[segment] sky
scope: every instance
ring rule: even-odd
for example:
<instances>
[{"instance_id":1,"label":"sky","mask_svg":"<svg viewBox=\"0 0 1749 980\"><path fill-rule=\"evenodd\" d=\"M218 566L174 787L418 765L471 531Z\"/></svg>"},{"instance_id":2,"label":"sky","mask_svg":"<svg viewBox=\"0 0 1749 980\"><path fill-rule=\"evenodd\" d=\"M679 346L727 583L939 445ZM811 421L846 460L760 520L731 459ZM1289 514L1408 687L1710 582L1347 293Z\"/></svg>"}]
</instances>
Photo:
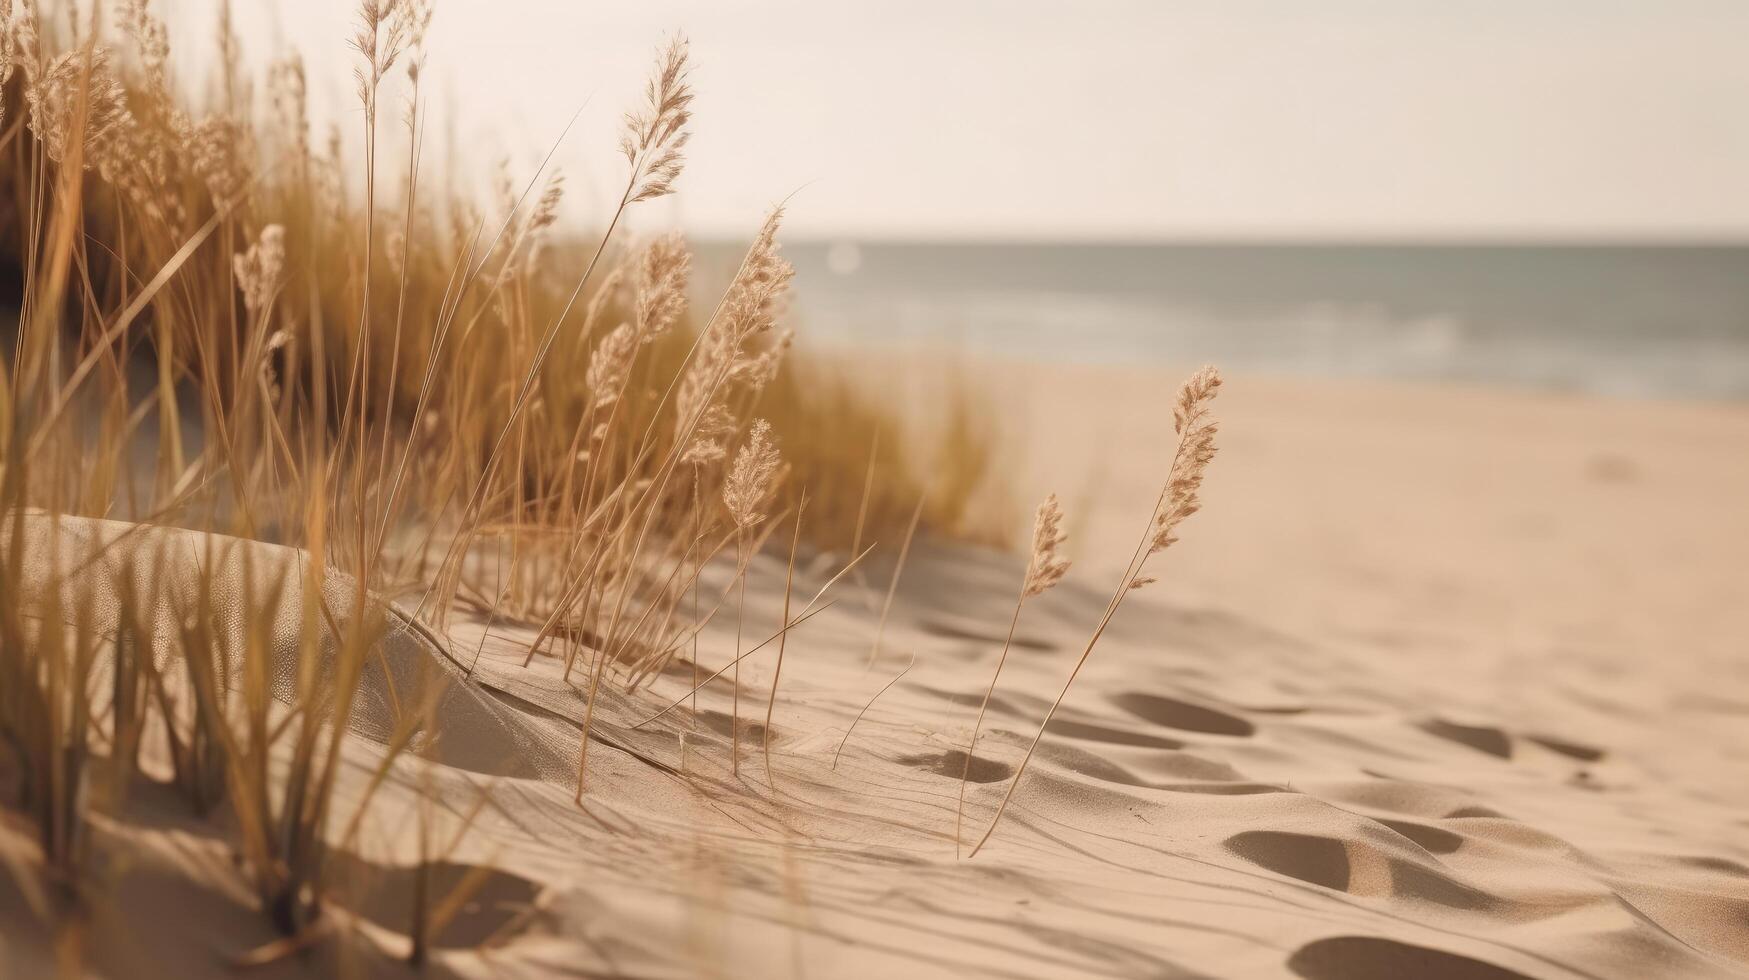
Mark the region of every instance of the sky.
<instances>
[{"instance_id":1,"label":"sky","mask_svg":"<svg viewBox=\"0 0 1749 980\"><path fill-rule=\"evenodd\" d=\"M1749 4L1740 0L994 0L806 0L437 0L427 64L436 106L426 148L436 162L450 141L473 174L488 174L502 158L524 179L579 108L583 111L555 157L567 174L569 216L586 221L617 195L622 165L615 153L620 115L637 102L657 44L678 29L693 42L696 121L681 193L636 216L641 224L678 224L700 235L746 235L773 202L789 197L789 235L829 238L1067 239L1430 239L1749 238ZM354 141L359 126L346 43L357 5L342 0L234 0L252 63L296 46L310 65L312 101ZM211 48L213 0L153 0L170 14L173 46L198 55Z\"/></svg>"}]
</instances>

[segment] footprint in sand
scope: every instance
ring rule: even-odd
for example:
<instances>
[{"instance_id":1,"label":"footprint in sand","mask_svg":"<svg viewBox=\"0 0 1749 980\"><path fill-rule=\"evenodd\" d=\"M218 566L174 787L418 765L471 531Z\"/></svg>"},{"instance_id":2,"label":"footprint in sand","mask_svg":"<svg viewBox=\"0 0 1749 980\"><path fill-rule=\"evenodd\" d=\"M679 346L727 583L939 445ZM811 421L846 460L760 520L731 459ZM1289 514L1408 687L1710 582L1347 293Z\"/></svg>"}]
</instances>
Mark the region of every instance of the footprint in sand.
<instances>
[{"instance_id":1,"label":"footprint in sand","mask_svg":"<svg viewBox=\"0 0 1749 980\"><path fill-rule=\"evenodd\" d=\"M1109 701L1134 716L1161 726L1191 732L1242 737L1249 737L1255 733L1255 725L1243 718L1212 708L1158 695L1135 692L1128 692L1111 696Z\"/></svg>"},{"instance_id":2,"label":"footprint in sand","mask_svg":"<svg viewBox=\"0 0 1749 980\"><path fill-rule=\"evenodd\" d=\"M1182 749L1185 743L1179 740L1140 732L1136 732L1090 723L1061 718L1055 718L1047 725L1047 733L1074 739L1099 742L1115 745L1172 750Z\"/></svg>"},{"instance_id":3,"label":"footprint in sand","mask_svg":"<svg viewBox=\"0 0 1749 980\"><path fill-rule=\"evenodd\" d=\"M1513 737L1501 728L1484 725L1470 725L1434 718L1422 722L1417 726L1428 733L1503 759L1511 759L1514 751ZM1525 734L1524 739L1549 750L1582 762L1597 762L1605 757L1604 750L1565 739L1539 734Z\"/></svg>"},{"instance_id":4,"label":"footprint in sand","mask_svg":"<svg viewBox=\"0 0 1749 980\"><path fill-rule=\"evenodd\" d=\"M1467 819L1471 818L1505 820L1510 820L1511 818L1497 810L1484 806L1466 806L1449 811L1443 815L1443 819Z\"/></svg>"},{"instance_id":5,"label":"footprint in sand","mask_svg":"<svg viewBox=\"0 0 1749 980\"><path fill-rule=\"evenodd\" d=\"M966 752L959 750L949 750L944 752L905 756L896 760L902 765L922 768L929 772L958 780L964 771L969 782L980 784L991 783L1005 779L1013 773L1013 767L1005 763L973 755L969 771L966 767Z\"/></svg>"},{"instance_id":6,"label":"footprint in sand","mask_svg":"<svg viewBox=\"0 0 1749 980\"><path fill-rule=\"evenodd\" d=\"M705 710L698 713L697 717L708 729L726 738L733 736L733 721L729 713L715 710ZM741 739L762 739L765 729L765 725L744 716L739 720Z\"/></svg>"},{"instance_id":7,"label":"footprint in sand","mask_svg":"<svg viewBox=\"0 0 1749 980\"><path fill-rule=\"evenodd\" d=\"M1583 762L1596 762L1602 760L1606 754L1604 750L1565 739L1539 734L1529 734L1524 736L1530 741L1555 752Z\"/></svg>"},{"instance_id":8,"label":"footprint in sand","mask_svg":"<svg viewBox=\"0 0 1749 980\"><path fill-rule=\"evenodd\" d=\"M1463 836L1444 829L1410 821L1394 819L1378 819L1380 823L1433 854L1449 854L1459 849L1463 842Z\"/></svg>"},{"instance_id":9,"label":"footprint in sand","mask_svg":"<svg viewBox=\"0 0 1749 980\"><path fill-rule=\"evenodd\" d=\"M1423 721L1418 727L1429 734L1470 747L1478 751L1504 759L1510 759L1512 755L1512 744L1510 736L1500 729L1492 726L1466 725L1436 718Z\"/></svg>"},{"instance_id":10,"label":"footprint in sand","mask_svg":"<svg viewBox=\"0 0 1749 980\"><path fill-rule=\"evenodd\" d=\"M1467 911L1480 911L1499 907L1501 899L1460 882L1442 870L1390 855L1364 841L1280 831L1248 831L1229 837L1223 844L1231 853L1275 873L1334 890L1358 894L1384 893L1390 897L1423 901ZM1387 870L1387 879L1369 877L1364 885L1355 871L1360 864Z\"/></svg>"},{"instance_id":11,"label":"footprint in sand","mask_svg":"<svg viewBox=\"0 0 1749 980\"><path fill-rule=\"evenodd\" d=\"M1247 831L1229 838L1223 844L1228 850L1242 858L1276 873L1339 891L1348 891L1351 868L1344 842L1331 837L1274 831Z\"/></svg>"},{"instance_id":12,"label":"footprint in sand","mask_svg":"<svg viewBox=\"0 0 1749 980\"><path fill-rule=\"evenodd\" d=\"M1466 956L1380 937L1342 936L1318 940L1301 947L1287 961L1288 970L1308 980L1403 980L1408 977L1423 980L1531 980L1525 974Z\"/></svg>"},{"instance_id":13,"label":"footprint in sand","mask_svg":"<svg viewBox=\"0 0 1749 980\"><path fill-rule=\"evenodd\" d=\"M923 631L931 635L948 639L975 642L981 647L992 646L999 647L1008 639L1005 634L992 631L987 622L977 619L964 619L940 617L924 618L919 624ZM1017 632L1008 643L1013 649L1031 652L1050 652L1058 649L1058 645L1047 638Z\"/></svg>"}]
</instances>

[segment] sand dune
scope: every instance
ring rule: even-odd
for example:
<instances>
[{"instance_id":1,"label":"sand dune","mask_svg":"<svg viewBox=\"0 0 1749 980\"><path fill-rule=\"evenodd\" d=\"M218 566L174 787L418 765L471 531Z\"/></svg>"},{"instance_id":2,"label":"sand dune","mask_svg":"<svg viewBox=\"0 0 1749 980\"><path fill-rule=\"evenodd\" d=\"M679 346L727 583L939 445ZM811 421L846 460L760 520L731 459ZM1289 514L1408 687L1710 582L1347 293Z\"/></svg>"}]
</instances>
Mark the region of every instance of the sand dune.
<instances>
[{"instance_id":1,"label":"sand dune","mask_svg":"<svg viewBox=\"0 0 1749 980\"><path fill-rule=\"evenodd\" d=\"M489 790L492 802L438 873L452 881L476 865L492 868L486 888L439 938L433 971L461 976L1206 976L1338 978L1717 977L1749 975L1748 686L1739 644L1749 599L1740 550L1749 537L1749 414L1736 410L1234 379L1224 400L1229 440L1207 488L1208 511L1163 568L1165 582L1124 609L1065 704L990 845L973 860L955 859L955 802L971 721L1005 631L1021 561L971 548L922 545L905 575L875 663L867 665L880 590L855 587L790 637L766 766L761 750L771 650L745 662L740 774L731 772L727 683L642 726L691 686L684 664L632 698L604 685L582 806L571 800L584 693L545 655L522 667L530 628L463 621L441 642L412 627L395 631L386 672L411 679L433 664L452 684L438 733L370 811L350 904L388 952L404 925L410 814L424 785L453 817ZM1148 375L1058 371L1031 427L1061 473L1093 472L1065 432L1112 427L1101 493L1069 500L1086 558L1059 588L1028 606L969 773L967 832L980 832L1110 589L1120 522L1139 522L1164 425L1138 408L1165 383ZM99 835L113 856L117 906L92 923L96 968L113 976L200 976L268 937L237 889L221 833L144 794L137 820L106 821ZM782 605L783 564L761 556L749 577L749 636L771 633ZM391 720L387 699L373 698L348 748L360 777L340 792L355 798ZM48 962L9 892L0 927L12 963ZM700 638L700 661L713 671L733 656L734 622L717 621ZM852 718L915 655L915 666L868 710L832 764ZM795 587L809 595L830 573L814 568ZM391 971L386 952L359 965Z\"/></svg>"}]
</instances>

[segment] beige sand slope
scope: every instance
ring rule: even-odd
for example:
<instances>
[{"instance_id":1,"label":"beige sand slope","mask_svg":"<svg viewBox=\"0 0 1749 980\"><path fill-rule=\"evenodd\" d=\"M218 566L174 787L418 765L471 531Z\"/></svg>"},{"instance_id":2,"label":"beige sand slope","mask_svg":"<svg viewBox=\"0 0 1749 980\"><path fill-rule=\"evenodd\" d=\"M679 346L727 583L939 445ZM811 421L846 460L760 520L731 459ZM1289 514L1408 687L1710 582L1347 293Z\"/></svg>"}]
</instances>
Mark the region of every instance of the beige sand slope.
<instances>
[{"instance_id":1,"label":"beige sand slope","mask_svg":"<svg viewBox=\"0 0 1749 980\"><path fill-rule=\"evenodd\" d=\"M472 622L450 639L455 658L472 663L454 719L372 810L351 901L382 953L358 956L365 972L388 972L404 923L417 787L434 789L451 825L488 789L493 803L446 861L445 876L488 865L488 886L440 938L434 973L463 976L1232 976L1336 978L1715 977L1749 975L1749 677L1740 639L1749 633L1749 414L1742 410L1234 379L1221 399L1226 448L1206 487L1207 508L1168 556L1163 581L1124 610L1065 705L995 838L973 861L955 859L954 803L968 728L1008 621L1020 561L962 548L923 547L912 559L872 669L868 664L886 565L790 637L767 769L759 750L772 651L745 663L740 774L730 773L727 684L639 729L636 724L686 691L690 667L633 698L604 697L582 807L570 782L583 696L546 657L522 668L526 630ZM1152 497L1169 421L1151 416L1173 376L1013 368L1008 375L1038 382L1018 423L1033 434L1040 480L1080 513L1084 560L1063 586L1029 606L973 767L968 826L980 829L1111 586L1112 568ZM112 976L195 976L223 972L226 958L271 938L247 906L219 824L193 820L146 793L127 820L99 822L114 893L87 932L93 971ZM48 961L43 938L10 893L0 901L0 955L27 971ZM752 571L747 635L763 638L778 620L783 566L763 557ZM734 622L717 622L701 637L700 660L714 670L734 655ZM412 630L391 648L396 664L446 658ZM870 709L832 765L846 726L914 653L916 665ZM368 724L350 744L361 778L380 749ZM267 975L329 970L321 956L278 963ZM833 570L824 559L796 582L808 596ZM1044 477L1091 472L1091 494Z\"/></svg>"}]
</instances>

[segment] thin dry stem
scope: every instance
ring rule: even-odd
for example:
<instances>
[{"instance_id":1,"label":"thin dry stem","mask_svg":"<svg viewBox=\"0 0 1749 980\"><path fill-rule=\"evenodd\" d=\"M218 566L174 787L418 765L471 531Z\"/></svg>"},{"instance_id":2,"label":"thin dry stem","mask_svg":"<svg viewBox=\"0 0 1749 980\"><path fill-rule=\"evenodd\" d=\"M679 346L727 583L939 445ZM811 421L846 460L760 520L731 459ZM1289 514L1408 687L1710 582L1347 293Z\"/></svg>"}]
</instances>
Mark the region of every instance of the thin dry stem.
<instances>
[{"instance_id":1,"label":"thin dry stem","mask_svg":"<svg viewBox=\"0 0 1749 980\"><path fill-rule=\"evenodd\" d=\"M1215 424L1209 414L1209 406L1222 384L1218 371L1211 366L1202 368L1182 385L1174 411L1175 428L1179 439L1165 483L1151 513L1147 530L1092 634L1010 780L996 812L969 856L975 856L993 834L1050 722L1110 622L1128 594L1153 581L1141 574L1147 559L1178 540L1172 534L1178 524L1197 509L1197 493L1207 466L1215 454Z\"/></svg>"}]
</instances>

